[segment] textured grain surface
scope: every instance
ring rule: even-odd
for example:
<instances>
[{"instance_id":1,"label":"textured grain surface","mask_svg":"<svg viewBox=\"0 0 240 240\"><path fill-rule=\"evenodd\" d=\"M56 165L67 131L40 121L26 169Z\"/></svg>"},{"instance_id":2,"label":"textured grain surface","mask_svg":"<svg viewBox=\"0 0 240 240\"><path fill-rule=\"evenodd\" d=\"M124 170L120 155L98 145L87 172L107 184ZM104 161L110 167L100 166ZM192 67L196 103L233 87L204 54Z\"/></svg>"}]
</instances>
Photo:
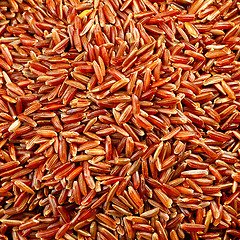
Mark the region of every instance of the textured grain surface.
<instances>
[{"instance_id":1,"label":"textured grain surface","mask_svg":"<svg viewBox=\"0 0 240 240\"><path fill-rule=\"evenodd\" d=\"M240 85L240 43L240 5L238 0L179 0L173 1L141 0L0 0L0 239L26 240L31 239L101 240L134 239L144 240L213 239L240 239L240 188L238 184L240 180L240 128Z\"/></svg>"}]
</instances>

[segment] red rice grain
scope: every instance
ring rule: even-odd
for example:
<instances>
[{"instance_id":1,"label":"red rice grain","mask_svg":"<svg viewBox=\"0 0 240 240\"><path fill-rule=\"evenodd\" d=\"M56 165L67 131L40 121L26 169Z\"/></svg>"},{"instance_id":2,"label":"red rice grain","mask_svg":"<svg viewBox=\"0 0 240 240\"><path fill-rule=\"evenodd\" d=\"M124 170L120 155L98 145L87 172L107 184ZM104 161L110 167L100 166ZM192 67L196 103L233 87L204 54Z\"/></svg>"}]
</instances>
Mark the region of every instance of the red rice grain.
<instances>
[{"instance_id":1,"label":"red rice grain","mask_svg":"<svg viewBox=\"0 0 240 240\"><path fill-rule=\"evenodd\" d=\"M0 239L22 240L27 239L107 240L144 239L150 240L207 239L240 239L240 186L240 129L240 83L240 43L240 3L236 0L182 0L170 1L148 0L42 0L0 0Z\"/></svg>"}]
</instances>

